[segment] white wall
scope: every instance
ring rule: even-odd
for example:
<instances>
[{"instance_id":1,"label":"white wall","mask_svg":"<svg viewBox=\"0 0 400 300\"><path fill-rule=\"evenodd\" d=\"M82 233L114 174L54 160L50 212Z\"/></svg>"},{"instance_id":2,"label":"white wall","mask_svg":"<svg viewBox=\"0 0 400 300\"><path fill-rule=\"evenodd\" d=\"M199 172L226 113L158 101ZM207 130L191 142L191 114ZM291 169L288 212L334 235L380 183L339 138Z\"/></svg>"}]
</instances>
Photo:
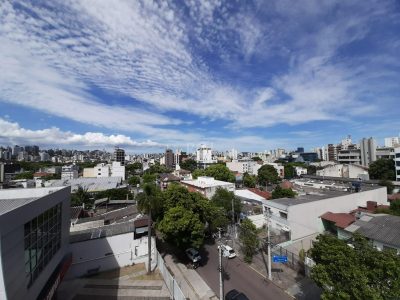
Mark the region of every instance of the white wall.
<instances>
[{"instance_id":1,"label":"white wall","mask_svg":"<svg viewBox=\"0 0 400 300\"><path fill-rule=\"evenodd\" d=\"M147 236L136 240L133 239L133 232L118 235L105 238L95 239L70 244L70 248L73 256L73 262L65 278L74 278L86 275L88 270L100 267L99 272L123 267L142 262L147 263L147 250L148 252ZM153 266L155 251L155 239L152 238L152 264Z\"/></svg>"},{"instance_id":2,"label":"white wall","mask_svg":"<svg viewBox=\"0 0 400 300\"><path fill-rule=\"evenodd\" d=\"M372 190L348 194L343 196L305 203L300 205L288 206L288 220L291 231L291 239L293 240L298 239L316 232L323 232L324 227L323 226L322 221L319 217L326 212L341 213L347 213L359 206L366 206L366 201L375 201L379 204L383 204L388 205L387 198L387 193L386 186Z\"/></svg>"}]
</instances>

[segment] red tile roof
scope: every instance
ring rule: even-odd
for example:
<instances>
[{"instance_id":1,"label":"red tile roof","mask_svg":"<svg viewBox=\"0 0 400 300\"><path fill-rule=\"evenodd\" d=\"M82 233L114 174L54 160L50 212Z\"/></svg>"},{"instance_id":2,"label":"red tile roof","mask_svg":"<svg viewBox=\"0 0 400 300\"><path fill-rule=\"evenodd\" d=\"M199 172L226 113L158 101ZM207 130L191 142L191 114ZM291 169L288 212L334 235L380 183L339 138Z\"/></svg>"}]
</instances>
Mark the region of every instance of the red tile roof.
<instances>
[{"instance_id":1,"label":"red tile roof","mask_svg":"<svg viewBox=\"0 0 400 300\"><path fill-rule=\"evenodd\" d=\"M335 223L336 226L343 229L350 225L351 224L356 220L355 216L348 213L337 213L327 212L320 216L321 220L322 219Z\"/></svg>"},{"instance_id":2,"label":"red tile roof","mask_svg":"<svg viewBox=\"0 0 400 300\"><path fill-rule=\"evenodd\" d=\"M272 194L271 193L266 191L262 191L256 188L248 188L248 190L266 199L267 200L271 198L272 196Z\"/></svg>"},{"instance_id":3,"label":"red tile roof","mask_svg":"<svg viewBox=\"0 0 400 300\"><path fill-rule=\"evenodd\" d=\"M293 187L292 183L289 181L286 180L284 181L280 184L281 188L288 189Z\"/></svg>"},{"instance_id":4,"label":"red tile roof","mask_svg":"<svg viewBox=\"0 0 400 300\"><path fill-rule=\"evenodd\" d=\"M398 193L396 194L387 195L389 196L387 197L389 201L400 199L400 193Z\"/></svg>"},{"instance_id":5,"label":"red tile roof","mask_svg":"<svg viewBox=\"0 0 400 300\"><path fill-rule=\"evenodd\" d=\"M146 216L145 218L141 218L141 219L134 220L134 224L135 228L144 227L148 226L148 219Z\"/></svg>"}]
</instances>

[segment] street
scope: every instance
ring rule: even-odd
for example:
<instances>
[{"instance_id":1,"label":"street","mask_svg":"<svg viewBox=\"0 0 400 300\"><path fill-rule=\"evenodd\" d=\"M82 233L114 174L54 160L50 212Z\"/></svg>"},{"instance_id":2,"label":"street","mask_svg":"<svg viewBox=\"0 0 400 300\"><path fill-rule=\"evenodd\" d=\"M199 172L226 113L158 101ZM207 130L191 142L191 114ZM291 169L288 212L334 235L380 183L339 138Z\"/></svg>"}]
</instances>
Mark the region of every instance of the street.
<instances>
[{"instance_id":1,"label":"street","mask_svg":"<svg viewBox=\"0 0 400 300\"><path fill-rule=\"evenodd\" d=\"M242 292L251 300L279 300L281 299L288 300L292 298L272 283L266 280L237 257L232 259L223 258L223 262L222 264L225 272L224 277L224 292L225 294L232 289L236 289L241 292ZM218 252L216 244L206 244L200 253L203 259L202 265L196 270L200 275L217 295L219 295L219 284L218 261Z\"/></svg>"}]
</instances>

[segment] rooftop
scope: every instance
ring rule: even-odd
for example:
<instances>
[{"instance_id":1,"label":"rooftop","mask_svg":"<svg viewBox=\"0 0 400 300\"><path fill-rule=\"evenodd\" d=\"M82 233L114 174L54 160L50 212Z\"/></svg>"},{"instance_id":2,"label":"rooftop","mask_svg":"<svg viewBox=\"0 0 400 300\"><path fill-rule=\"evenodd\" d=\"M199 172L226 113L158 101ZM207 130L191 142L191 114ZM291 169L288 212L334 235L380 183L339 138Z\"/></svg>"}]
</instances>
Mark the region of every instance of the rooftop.
<instances>
[{"instance_id":1,"label":"rooftop","mask_svg":"<svg viewBox=\"0 0 400 300\"><path fill-rule=\"evenodd\" d=\"M36 200L63 188L28 188L26 189L8 189L0 190L0 216L25 205Z\"/></svg>"},{"instance_id":2,"label":"rooftop","mask_svg":"<svg viewBox=\"0 0 400 300\"><path fill-rule=\"evenodd\" d=\"M326 199L344 196L356 192L347 191L333 190L325 189L315 190L305 193L301 193L294 198L283 198L270 200L267 202L271 204L276 203L280 205L287 206L292 206L321 200ZM380 188L382 188L381 186L373 185L363 185L361 190L359 193Z\"/></svg>"},{"instance_id":3,"label":"rooftop","mask_svg":"<svg viewBox=\"0 0 400 300\"><path fill-rule=\"evenodd\" d=\"M356 219L354 215L346 213L337 213L327 212L322 215L321 214L321 219L322 219L335 223L336 226L343 229L345 228L354 222Z\"/></svg>"},{"instance_id":4,"label":"rooftop","mask_svg":"<svg viewBox=\"0 0 400 300\"><path fill-rule=\"evenodd\" d=\"M105 177L103 178L87 178L65 179L57 180L50 182L50 187L71 186L72 192L74 192L80 186L90 192L102 191L119 187L122 180L122 177Z\"/></svg>"},{"instance_id":5,"label":"rooftop","mask_svg":"<svg viewBox=\"0 0 400 300\"><path fill-rule=\"evenodd\" d=\"M193 180L187 180L181 181L182 183L193 186L201 188L213 187L222 186L233 185L233 183L222 181L216 180L212 177L203 176L199 176L197 179Z\"/></svg>"},{"instance_id":6,"label":"rooftop","mask_svg":"<svg viewBox=\"0 0 400 300\"><path fill-rule=\"evenodd\" d=\"M364 214L360 219L356 221L351 225L345 228L348 232L356 232L360 233L369 239L381 242L395 247L400 248L400 216L396 216L383 214Z\"/></svg>"}]
</instances>

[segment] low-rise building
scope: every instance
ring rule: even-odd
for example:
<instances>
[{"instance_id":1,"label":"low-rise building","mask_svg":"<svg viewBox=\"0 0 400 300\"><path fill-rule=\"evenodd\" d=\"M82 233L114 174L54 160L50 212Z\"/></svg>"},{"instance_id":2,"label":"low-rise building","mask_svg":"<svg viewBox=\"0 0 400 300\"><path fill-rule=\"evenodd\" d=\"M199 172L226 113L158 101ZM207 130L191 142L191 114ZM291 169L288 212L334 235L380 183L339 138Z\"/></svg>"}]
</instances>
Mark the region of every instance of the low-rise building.
<instances>
[{"instance_id":1,"label":"low-rise building","mask_svg":"<svg viewBox=\"0 0 400 300\"><path fill-rule=\"evenodd\" d=\"M96 178L117 177L121 177L123 181L124 179L125 181L125 166L120 163L122 162L118 162L114 161L110 164L101 163L92 168L84 168L83 173L83 177L86 178Z\"/></svg>"},{"instance_id":2,"label":"low-rise building","mask_svg":"<svg viewBox=\"0 0 400 300\"><path fill-rule=\"evenodd\" d=\"M306 175L307 175L307 168L296 166L295 167L295 171L297 176Z\"/></svg>"},{"instance_id":3,"label":"low-rise building","mask_svg":"<svg viewBox=\"0 0 400 300\"><path fill-rule=\"evenodd\" d=\"M164 190L168 188L169 184L176 182L174 183L176 183L180 182L180 178L172 174L168 173L162 173L164 174L160 174L159 177L158 182L161 190Z\"/></svg>"},{"instance_id":4,"label":"low-rise building","mask_svg":"<svg viewBox=\"0 0 400 300\"><path fill-rule=\"evenodd\" d=\"M391 215L383 214L364 214L352 224L345 228L344 231L347 232L347 237L351 237L352 233L359 233L364 236L369 240L370 240L375 248L381 251L383 250L390 249L397 251L398 254L400 254L400 217Z\"/></svg>"},{"instance_id":5,"label":"low-rise building","mask_svg":"<svg viewBox=\"0 0 400 300\"><path fill-rule=\"evenodd\" d=\"M76 165L69 165L67 166L63 166L62 168L61 175L61 179L74 179L78 178L78 166Z\"/></svg>"},{"instance_id":6,"label":"low-rise building","mask_svg":"<svg viewBox=\"0 0 400 300\"><path fill-rule=\"evenodd\" d=\"M319 176L335 177L346 178L360 178L364 180L369 180L369 177L368 168L365 167L360 165L348 164L336 164L327 167L321 170L317 170L316 175Z\"/></svg>"},{"instance_id":7,"label":"low-rise building","mask_svg":"<svg viewBox=\"0 0 400 300\"><path fill-rule=\"evenodd\" d=\"M197 179L193 180L187 180L181 181L181 184L187 187L189 191L194 192L198 192L205 196L206 198L211 199L212 197L215 193L218 188L223 188L229 191L235 192L235 184L233 183L222 181L216 180L212 177L204 176L199 176Z\"/></svg>"},{"instance_id":8,"label":"low-rise building","mask_svg":"<svg viewBox=\"0 0 400 300\"><path fill-rule=\"evenodd\" d=\"M262 165L255 161L251 160L234 160L231 162L227 162L226 165L227 166L229 170L236 172L243 173L241 174L247 173L251 175L256 175L258 174L258 170L262 167Z\"/></svg>"},{"instance_id":9,"label":"low-rise building","mask_svg":"<svg viewBox=\"0 0 400 300\"><path fill-rule=\"evenodd\" d=\"M369 185L364 185L359 193L352 192L351 188L344 186L340 189L337 185L335 191L329 184L326 189L322 185L313 192L300 193L294 198L286 198L270 200L262 207L267 217L268 211L272 227L289 233L290 240L298 240L313 234L324 231L324 227L320 217L323 214L328 211L335 213L347 213L357 207L366 205L367 201L374 201L380 204L388 204L386 188L384 187Z\"/></svg>"}]
</instances>

